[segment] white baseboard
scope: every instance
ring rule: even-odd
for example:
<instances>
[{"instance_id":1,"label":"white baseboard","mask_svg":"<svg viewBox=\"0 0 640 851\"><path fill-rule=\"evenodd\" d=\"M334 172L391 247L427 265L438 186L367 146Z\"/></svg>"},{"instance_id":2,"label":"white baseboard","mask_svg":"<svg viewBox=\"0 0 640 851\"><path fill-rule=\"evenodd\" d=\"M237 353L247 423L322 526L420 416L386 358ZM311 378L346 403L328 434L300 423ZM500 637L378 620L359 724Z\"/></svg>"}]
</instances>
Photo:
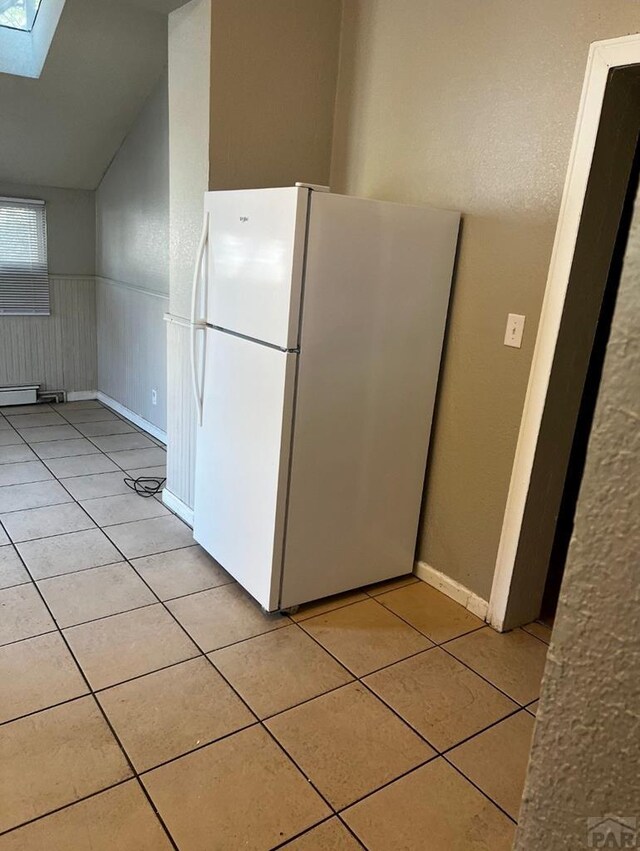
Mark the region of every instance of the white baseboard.
<instances>
[{"instance_id":1,"label":"white baseboard","mask_svg":"<svg viewBox=\"0 0 640 851\"><path fill-rule=\"evenodd\" d=\"M98 390L96 398L101 402L138 426L166 445L167 441L167 433L153 424L110 397Z\"/></svg>"},{"instance_id":2,"label":"white baseboard","mask_svg":"<svg viewBox=\"0 0 640 851\"><path fill-rule=\"evenodd\" d=\"M165 505L193 529L194 514L193 509L188 506L165 487L162 493L162 500Z\"/></svg>"},{"instance_id":3,"label":"white baseboard","mask_svg":"<svg viewBox=\"0 0 640 851\"><path fill-rule=\"evenodd\" d=\"M98 398L98 392L95 390L90 390L88 391L71 391L66 393L66 400L70 402L75 401L83 401L94 400Z\"/></svg>"},{"instance_id":4,"label":"white baseboard","mask_svg":"<svg viewBox=\"0 0 640 851\"><path fill-rule=\"evenodd\" d=\"M440 591L467 609L482 620L486 620L489 603L464 586L426 563L419 561L414 564L414 574L421 580Z\"/></svg>"}]
</instances>

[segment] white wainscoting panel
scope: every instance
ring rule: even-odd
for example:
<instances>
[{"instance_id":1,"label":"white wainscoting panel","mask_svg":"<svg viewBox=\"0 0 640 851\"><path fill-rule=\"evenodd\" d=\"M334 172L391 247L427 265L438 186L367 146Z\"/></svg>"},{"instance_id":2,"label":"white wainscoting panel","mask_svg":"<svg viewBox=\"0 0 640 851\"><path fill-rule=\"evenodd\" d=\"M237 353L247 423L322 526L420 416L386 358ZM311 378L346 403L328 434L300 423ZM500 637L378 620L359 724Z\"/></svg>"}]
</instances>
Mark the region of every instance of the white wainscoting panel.
<instances>
[{"instance_id":1,"label":"white wainscoting panel","mask_svg":"<svg viewBox=\"0 0 640 851\"><path fill-rule=\"evenodd\" d=\"M192 392L190 354L190 334L188 323L169 321L166 325L168 352L168 394L170 400L167 429L168 438L167 453L167 481L164 500L167 505L167 492L176 500L188 509L193 509L196 436L196 410Z\"/></svg>"},{"instance_id":2,"label":"white wainscoting panel","mask_svg":"<svg viewBox=\"0 0 640 851\"><path fill-rule=\"evenodd\" d=\"M97 388L97 359L95 281L92 276L50 276L51 316L0 316L0 385L19 384L40 384L42 389L72 392L95 392Z\"/></svg>"},{"instance_id":3,"label":"white wainscoting panel","mask_svg":"<svg viewBox=\"0 0 640 851\"><path fill-rule=\"evenodd\" d=\"M96 279L98 355L98 390L102 393L162 431L166 431L167 388L166 381L167 364L166 335L163 317L168 305L168 296L126 285L103 278ZM151 392L156 389L157 404L153 404Z\"/></svg>"}]
</instances>

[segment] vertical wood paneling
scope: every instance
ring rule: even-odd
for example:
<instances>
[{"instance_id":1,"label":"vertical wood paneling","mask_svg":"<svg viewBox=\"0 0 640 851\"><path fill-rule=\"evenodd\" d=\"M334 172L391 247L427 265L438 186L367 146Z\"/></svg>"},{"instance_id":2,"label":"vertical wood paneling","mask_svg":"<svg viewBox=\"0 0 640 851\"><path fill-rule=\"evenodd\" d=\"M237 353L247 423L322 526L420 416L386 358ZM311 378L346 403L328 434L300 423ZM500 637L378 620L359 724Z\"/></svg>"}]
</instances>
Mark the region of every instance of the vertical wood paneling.
<instances>
[{"instance_id":1,"label":"vertical wood paneling","mask_svg":"<svg viewBox=\"0 0 640 851\"><path fill-rule=\"evenodd\" d=\"M97 386L96 308L94 278L52 276L50 280L51 302L51 316L38 316L0 317L0 385L30 383L36 383L48 390L64 390L68 392L95 391Z\"/></svg>"},{"instance_id":2,"label":"vertical wood paneling","mask_svg":"<svg viewBox=\"0 0 640 851\"><path fill-rule=\"evenodd\" d=\"M104 278L97 278L98 389L164 431L166 427L167 368L166 337L163 316L168 306L168 296L122 285ZM157 390L157 405L152 404L152 389Z\"/></svg>"},{"instance_id":3,"label":"vertical wood paneling","mask_svg":"<svg viewBox=\"0 0 640 851\"><path fill-rule=\"evenodd\" d=\"M190 357L190 339L188 326L172 322L167 324L168 374L168 392L171 403L169 407L167 428L168 436L167 477L167 489L188 507L193 508L196 436L196 411L192 393Z\"/></svg>"}]
</instances>

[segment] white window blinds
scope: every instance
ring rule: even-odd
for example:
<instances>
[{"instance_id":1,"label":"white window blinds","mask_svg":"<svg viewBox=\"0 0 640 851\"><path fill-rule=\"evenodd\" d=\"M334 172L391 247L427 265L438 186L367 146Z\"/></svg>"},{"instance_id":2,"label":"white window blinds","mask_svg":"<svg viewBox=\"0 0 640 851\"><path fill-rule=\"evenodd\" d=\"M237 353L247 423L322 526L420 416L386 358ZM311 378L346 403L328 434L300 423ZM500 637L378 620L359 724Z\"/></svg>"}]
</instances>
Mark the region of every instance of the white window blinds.
<instances>
[{"instance_id":1,"label":"white window blinds","mask_svg":"<svg viewBox=\"0 0 640 851\"><path fill-rule=\"evenodd\" d=\"M47 251L46 207L44 201L0 197L0 315L49 315L50 309Z\"/></svg>"}]
</instances>

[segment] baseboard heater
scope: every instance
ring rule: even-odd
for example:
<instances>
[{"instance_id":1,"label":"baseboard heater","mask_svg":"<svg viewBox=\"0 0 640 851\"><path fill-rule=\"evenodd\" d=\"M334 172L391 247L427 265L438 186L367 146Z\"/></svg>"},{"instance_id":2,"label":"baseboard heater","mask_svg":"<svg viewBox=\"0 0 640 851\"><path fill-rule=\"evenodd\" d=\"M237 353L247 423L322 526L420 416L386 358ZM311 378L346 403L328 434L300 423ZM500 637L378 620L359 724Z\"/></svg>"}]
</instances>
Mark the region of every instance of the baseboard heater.
<instances>
[{"instance_id":1,"label":"baseboard heater","mask_svg":"<svg viewBox=\"0 0 640 851\"><path fill-rule=\"evenodd\" d=\"M6 406L30 404L37 403L39 385L17 385L13 386L0 387L0 406Z\"/></svg>"}]
</instances>

